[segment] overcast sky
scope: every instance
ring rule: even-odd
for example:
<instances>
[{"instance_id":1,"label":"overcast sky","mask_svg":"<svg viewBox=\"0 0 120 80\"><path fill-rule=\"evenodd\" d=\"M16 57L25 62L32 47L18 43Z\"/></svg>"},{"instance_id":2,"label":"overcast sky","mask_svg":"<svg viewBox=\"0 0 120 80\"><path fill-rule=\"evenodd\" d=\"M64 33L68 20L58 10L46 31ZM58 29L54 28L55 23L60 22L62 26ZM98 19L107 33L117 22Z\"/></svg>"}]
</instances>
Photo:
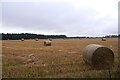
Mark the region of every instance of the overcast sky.
<instances>
[{"instance_id":1,"label":"overcast sky","mask_svg":"<svg viewBox=\"0 0 120 80\"><path fill-rule=\"evenodd\" d=\"M1 8L0 10L2 13L0 17L2 17L0 20L0 32L7 33L29 33L48 34L64 34L68 36L101 36L113 34L118 34L118 1L120 0L38 0L40 1L35 0L34 2L29 0L26 0L26 2L22 0L18 1L20 2L11 1L5 0L0 3Z\"/></svg>"}]
</instances>

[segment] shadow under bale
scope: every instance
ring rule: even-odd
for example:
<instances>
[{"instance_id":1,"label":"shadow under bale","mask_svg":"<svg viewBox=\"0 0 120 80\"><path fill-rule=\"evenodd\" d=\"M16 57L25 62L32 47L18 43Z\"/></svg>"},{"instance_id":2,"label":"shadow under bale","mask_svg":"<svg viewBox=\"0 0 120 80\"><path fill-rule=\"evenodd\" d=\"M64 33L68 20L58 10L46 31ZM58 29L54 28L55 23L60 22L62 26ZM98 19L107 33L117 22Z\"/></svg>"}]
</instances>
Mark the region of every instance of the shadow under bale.
<instances>
[{"instance_id":1,"label":"shadow under bale","mask_svg":"<svg viewBox=\"0 0 120 80\"><path fill-rule=\"evenodd\" d=\"M95 44L91 44L89 45L84 49L83 53L83 57L84 61L90 65L95 69L111 69L113 65L114 61L114 54L112 50L104 46Z\"/></svg>"}]
</instances>

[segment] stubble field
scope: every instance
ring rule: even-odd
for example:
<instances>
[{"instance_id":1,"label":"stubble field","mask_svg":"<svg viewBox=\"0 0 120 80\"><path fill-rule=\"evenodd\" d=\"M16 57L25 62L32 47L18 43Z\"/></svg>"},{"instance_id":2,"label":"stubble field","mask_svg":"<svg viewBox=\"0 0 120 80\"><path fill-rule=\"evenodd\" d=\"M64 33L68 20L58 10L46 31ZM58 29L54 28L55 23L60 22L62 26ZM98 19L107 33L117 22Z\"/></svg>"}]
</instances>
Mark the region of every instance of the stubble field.
<instances>
[{"instance_id":1,"label":"stubble field","mask_svg":"<svg viewBox=\"0 0 120 80\"><path fill-rule=\"evenodd\" d=\"M106 46L111 49L113 50L115 57L115 61L112 69L111 72L112 77L115 77L115 75L114 75L117 69L118 63L118 39L116 38L110 38L106 40L108 41L103 41L100 39L65 39L67 40L59 39L53 39L52 42L52 46L44 46L44 44L43 44L45 40L42 39L38 41L32 40L27 40L23 41L19 40L3 40L2 43L2 66L2 77L5 78L109 78L109 74L107 70L96 70L92 69L89 65L85 64L82 57L83 50L87 45L92 44L98 44Z\"/></svg>"}]
</instances>

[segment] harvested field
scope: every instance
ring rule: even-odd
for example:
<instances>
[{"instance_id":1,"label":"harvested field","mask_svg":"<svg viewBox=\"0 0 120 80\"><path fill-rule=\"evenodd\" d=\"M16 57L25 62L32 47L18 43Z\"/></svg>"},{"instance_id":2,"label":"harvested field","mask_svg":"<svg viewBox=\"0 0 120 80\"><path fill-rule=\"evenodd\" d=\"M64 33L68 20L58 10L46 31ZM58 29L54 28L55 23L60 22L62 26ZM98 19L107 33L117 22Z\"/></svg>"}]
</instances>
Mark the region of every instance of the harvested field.
<instances>
[{"instance_id":1,"label":"harvested field","mask_svg":"<svg viewBox=\"0 0 120 80\"><path fill-rule=\"evenodd\" d=\"M23 41L19 40L3 40L2 43L2 50L3 70L2 74L3 78L33 78L31 77L38 78L59 78L64 77L71 78L69 77L76 78L109 78L109 74L107 70L96 70L92 69L89 65L85 64L85 63L82 56L83 50L87 45L92 44L97 44L106 46L111 49L114 53L115 57L115 60L114 65L111 71L111 74L112 78L117 77L113 74L116 72L118 64L118 39L116 38L110 38L106 40L108 41L101 41L101 39L80 39L82 40L76 39L65 39L67 40L59 39L52 39L52 46L44 46L44 41L46 41L42 39L38 41L32 40L27 40Z\"/></svg>"}]
</instances>

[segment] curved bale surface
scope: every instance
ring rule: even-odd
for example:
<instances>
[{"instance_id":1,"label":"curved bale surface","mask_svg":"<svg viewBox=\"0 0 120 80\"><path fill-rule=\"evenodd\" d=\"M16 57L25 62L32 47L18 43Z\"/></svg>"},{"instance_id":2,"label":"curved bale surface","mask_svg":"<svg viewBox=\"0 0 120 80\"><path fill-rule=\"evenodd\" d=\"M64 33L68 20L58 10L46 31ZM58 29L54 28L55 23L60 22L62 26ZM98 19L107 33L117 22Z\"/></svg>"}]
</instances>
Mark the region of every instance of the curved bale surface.
<instances>
[{"instance_id":1,"label":"curved bale surface","mask_svg":"<svg viewBox=\"0 0 120 80\"><path fill-rule=\"evenodd\" d=\"M95 44L91 44L89 45L84 49L83 54L83 60L94 68L97 69L108 69L112 68L114 61L114 54L112 50L104 46Z\"/></svg>"}]
</instances>

